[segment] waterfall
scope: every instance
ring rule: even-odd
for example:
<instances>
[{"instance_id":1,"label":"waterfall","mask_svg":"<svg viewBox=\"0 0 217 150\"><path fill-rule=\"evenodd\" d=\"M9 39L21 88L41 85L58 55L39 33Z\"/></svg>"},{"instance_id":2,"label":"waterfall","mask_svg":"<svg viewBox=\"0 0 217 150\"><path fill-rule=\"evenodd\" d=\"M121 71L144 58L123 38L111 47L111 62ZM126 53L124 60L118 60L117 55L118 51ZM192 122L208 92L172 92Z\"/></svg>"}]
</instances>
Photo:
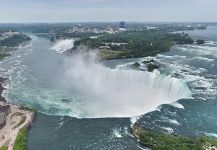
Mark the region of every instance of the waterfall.
<instances>
[{"instance_id":1,"label":"waterfall","mask_svg":"<svg viewBox=\"0 0 217 150\"><path fill-rule=\"evenodd\" d=\"M155 109L161 104L168 104L176 101L180 99L187 98L191 96L191 92L185 82L170 76L166 76L161 74L157 71L153 73L144 71L129 70L117 69L112 69L105 67L100 64L95 62L91 55L76 54L65 63L64 78L67 86L72 88L80 93L79 97L82 97L82 100L78 101L72 103L71 107L71 115L76 114L80 117L90 118L95 117L130 117L140 115L146 113Z\"/></svg>"},{"instance_id":2,"label":"waterfall","mask_svg":"<svg viewBox=\"0 0 217 150\"><path fill-rule=\"evenodd\" d=\"M104 66L101 62L96 61L96 54L93 50L81 49L80 51L73 53L71 57L63 55L58 55L51 51L43 49L47 46L50 50L50 45L43 40L39 39L39 43L43 42L43 48L38 47L37 40L32 43L31 52L22 57L22 54L27 51L28 48L19 49L20 57L15 59L19 63L13 67L5 62L3 66L7 66L5 69L9 68L9 72L13 75L10 81L10 87L5 94L6 97L13 102L21 104L27 104L36 108L40 111L47 114L77 117L80 118L94 118L117 117L129 117L141 115L154 110L161 104L169 104L183 98L187 98L191 96L191 92L184 81L168 76L161 74L157 71L152 73L150 72L134 70L127 70L123 68L112 69L108 66ZM61 100L66 98L71 100L66 103ZM40 59L36 64L34 60ZM21 61L23 65L20 65Z\"/></svg>"},{"instance_id":3,"label":"waterfall","mask_svg":"<svg viewBox=\"0 0 217 150\"><path fill-rule=\"evenodd\" d=\"M72 39L62 39L64 40L59 40L55 43L51 49L55 50L57 53L63 53L65 51L70 49L74 47L74 40Z\"/></svg>"}]
</instances>

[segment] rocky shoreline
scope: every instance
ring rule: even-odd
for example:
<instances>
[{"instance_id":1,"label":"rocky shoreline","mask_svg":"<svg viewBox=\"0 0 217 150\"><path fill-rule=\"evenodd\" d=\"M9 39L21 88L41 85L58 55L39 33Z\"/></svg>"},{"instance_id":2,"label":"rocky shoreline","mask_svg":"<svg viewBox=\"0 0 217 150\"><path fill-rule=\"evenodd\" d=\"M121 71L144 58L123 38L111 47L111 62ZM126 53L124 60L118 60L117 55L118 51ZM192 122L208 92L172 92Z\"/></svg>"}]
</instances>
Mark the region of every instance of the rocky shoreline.
<instances>
[{"instance_id":1,"label":"rocky shoreline","mask_svg":"<svg viewBox=\"0 0 217 150\"><path fill-rule=\"evenodd\" d=\"M26 148L26 136L25 138L21 138L22 140L19 139L20 133L24 128L26 132L25 137L27 133L33 122L36 115L36 111L32 109L31 109L7 102L6 98L2 96L3 93L5 89L3 85L4 83L7 79L2 77L0 77L0 107L9 106L10 108L9 114L5 115L5 124L0 130L0 148L2 148L3 147L8 149L9 150L13 150L15 146L16 147L21 145L19 144L23 145L23 148L21 149L25 150Z\"/></svg>"},{"instance_id":2,"label":"rocky shoreline","mask_svg":"<svg viewBox=\"0 0 217 150\"><path fill-rule=\"evenodd\" d=\"M0 101L2 102L6 102L6 100L2 95L2 94L5 89L3 86L3 83L8 79L0 77Z\"/></svg>"},{"instance_id":3,"label":"rocky shoreline","mask_svg":"<svg viewBox=\"0 0 217 150\"><path fill-rule=\"evenodd\" d=\"M5 110L3 108L7 107L8 108L8 112L1 112L0 110L1 116L0 121L2 121L1 124L2 125L0 131L0 149L3 148L10 150L16 149L20 149L25 150L26 148L27 133L33 122L36 115L36 111L34 109L30 109L26 107L20 106L16 104L13 104L7 101L7 99L2 95L5 89L4 84L7 80L7 78L1 77L0 78L0 104L1 110ZM3 34L3 37L8 36L8 38L3 38L0 42L1 53L0 54L5 54L0 58L0 62L4 57L10 56L9 51L15 50L17 49L19 45L24 44L24 45L31 41L31 38L24 34L15 32L15 33L9 31Z\"/></svg>"}]
</instances>

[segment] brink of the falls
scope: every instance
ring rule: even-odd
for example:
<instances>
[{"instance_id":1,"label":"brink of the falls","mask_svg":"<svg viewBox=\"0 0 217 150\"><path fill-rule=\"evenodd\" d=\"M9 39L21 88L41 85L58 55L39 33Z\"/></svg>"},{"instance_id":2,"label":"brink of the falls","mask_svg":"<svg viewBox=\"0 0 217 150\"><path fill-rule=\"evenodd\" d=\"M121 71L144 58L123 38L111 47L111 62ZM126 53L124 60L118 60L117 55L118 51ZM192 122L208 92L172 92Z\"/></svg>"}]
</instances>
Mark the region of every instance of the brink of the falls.
<instances>
[{"instance_id":1,"label":"brink of the falls","mask_svg":"<svg viewBox=\"0 0 217 150\"><path fill-rule=\"evenodd\" d=\"M156 71L154 73L143 71L130 70L116 69L112 69L105 67L100 64L96 63L92 54L87 54L89 55L81 53L73 55L69 60L65 62L65 68L64 77L67 86L73 88L81 99L71 102L71 109L70 116L89 118L114 117L129 117L141 115L154 110L161 104L168 104L184 98L188 98L191 96L191 92L185 82L170 76L163 75Z\"/></svg>"}]
</instances>

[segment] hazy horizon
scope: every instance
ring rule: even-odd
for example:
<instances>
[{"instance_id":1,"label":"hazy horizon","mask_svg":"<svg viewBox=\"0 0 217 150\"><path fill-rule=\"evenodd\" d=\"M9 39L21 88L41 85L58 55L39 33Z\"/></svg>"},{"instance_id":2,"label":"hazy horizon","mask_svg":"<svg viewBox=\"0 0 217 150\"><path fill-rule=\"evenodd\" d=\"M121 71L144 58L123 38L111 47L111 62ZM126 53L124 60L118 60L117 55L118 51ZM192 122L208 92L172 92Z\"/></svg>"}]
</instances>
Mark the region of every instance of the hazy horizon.
<instances>
[{"instance_id":1,"label":"hazy horizon","mask_svg":"<svg viewBox=\"0 0 217 150\"><path fill-rule=\"evenodd\" d=\"M129 24L135 24L133 23L144 24L165 24L169 23L168 24L172 23L176 24L181 23L186 24L190 23L194 24L199 23L216 24L217 24L217 21L210 22L206 21L202 22L203 21L199 22L195 21L196 22L192 21L178 21L174 22L172 21L156 22L158 21L152 22L145 21L143 22L135 21L131 22L133 21L122 20L118 20L116 21L109 21L111 22L105 21L82 21L66 22L61 22L63 21L57 22L0 22L0 24L4 25L5 24L28 24L26 25L31 24L77 24L81 23L85 24L86 22L86 24L91 23L89 24L94 23L92 24L97 23L115 23L113 24L117 23L121 23L119 22L123 21Z\"/></svg>"},{"instance_id":2,"label":"hazy horizon","mask_svg":"<svg viewBox=\"0 0 217 150\"><path fill-rule=\"evenodd\" d=\"M217 0L184 0L180 1L168 0L164 0L163 2L159 0L139 0L135 1L131 0L121 0L117 1L113 0L60 0L62 1L54 0L18 0L20 1L12 0L6 1L0 0L0 13L3 14L0 19L0 23L60 23L83 22L116 22L122 20L129 22L217 22L217 10L215 7L217 4Z\"/></svg>"}]
</instances>

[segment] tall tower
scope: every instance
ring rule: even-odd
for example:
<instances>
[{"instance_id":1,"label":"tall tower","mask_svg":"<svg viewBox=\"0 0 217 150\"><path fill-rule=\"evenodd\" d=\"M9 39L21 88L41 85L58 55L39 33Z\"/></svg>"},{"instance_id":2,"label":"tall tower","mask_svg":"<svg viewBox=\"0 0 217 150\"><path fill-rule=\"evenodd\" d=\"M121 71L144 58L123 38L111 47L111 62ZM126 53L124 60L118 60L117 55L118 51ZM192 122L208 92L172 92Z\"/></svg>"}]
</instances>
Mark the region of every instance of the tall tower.
<instances>
[{"instance_id":1,"label":"tall tower","mask_svg":"<svg viewBox=\"0 0 217 150\"><path fill-rule=\"evenodd\" d=\"M121 21L119 24L119 28L126 28L126 24L125 21Z\"/></svg>"}]
</instances>

